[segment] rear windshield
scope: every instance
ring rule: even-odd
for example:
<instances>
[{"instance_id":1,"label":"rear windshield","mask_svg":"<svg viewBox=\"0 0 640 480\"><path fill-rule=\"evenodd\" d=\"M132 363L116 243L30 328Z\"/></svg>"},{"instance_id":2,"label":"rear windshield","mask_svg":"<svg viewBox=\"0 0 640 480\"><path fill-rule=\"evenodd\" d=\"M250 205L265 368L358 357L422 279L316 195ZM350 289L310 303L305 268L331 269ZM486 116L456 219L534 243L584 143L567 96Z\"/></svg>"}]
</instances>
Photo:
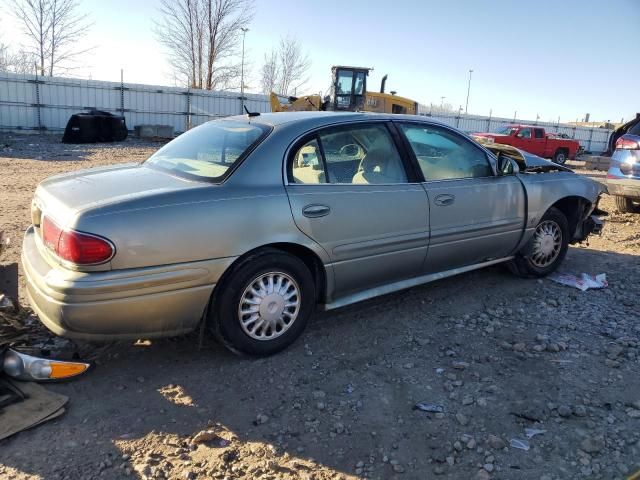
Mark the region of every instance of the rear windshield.
<instances>
[{"instance_id":1,"label":"rear windshield","mask_svg":"<svg viewBox=\"0 0 640 480\"><path fill-rule=\"evenodd\" d=\"M207 122L184 133L160 149L146 161L144 165L150 165L180 176L188 178L215 181L221 180L236 162L242 159L248 151L266 136L269 130L266 126L226 120Z\"/></svg>"},{"instance_id":2,"label":"rear windshield","mask_svg":"<svg viewBox=\"0 0 640 480\"><path fill-rule=\"evenodd\" d=\"M630 128L629 129L627 132L629 134L640 136L640 122L638 122Z\"/></svg>"}]
</instances>

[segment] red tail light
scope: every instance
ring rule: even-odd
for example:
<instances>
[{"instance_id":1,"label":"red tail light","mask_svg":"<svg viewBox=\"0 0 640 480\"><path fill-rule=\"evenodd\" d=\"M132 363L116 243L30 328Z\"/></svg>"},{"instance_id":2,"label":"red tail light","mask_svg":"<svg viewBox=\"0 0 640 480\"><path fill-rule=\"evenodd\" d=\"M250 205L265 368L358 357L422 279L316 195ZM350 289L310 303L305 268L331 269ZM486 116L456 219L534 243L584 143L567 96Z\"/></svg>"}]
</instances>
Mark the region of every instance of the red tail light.
<instances>
[{"instance_id":1,"label":"red tail light","mask_svg":"<svg viewBox=\"0 0 640 480\"><path fill-rule=\"evenodd\" d=\"M103 263L111 259L115 252L113 245L105 239L95 235L77 232L73 230L64 230L49 218L45 216L42 221L43 237L44 244L62 259L80 265L86 265Z\"/></svg>"},{"instance_id":2,"label":"red tail light","mask_svg":"<svg viewBox=\"0 0 640 480\"><path fill-rule=\"evenodd\" d=\"M640 143L637 141L629 138L625 138L625 136L621 136L616 142L615 147L617 149L621 149L636 150L640 149Z\"/></svg>"}]
</instances>

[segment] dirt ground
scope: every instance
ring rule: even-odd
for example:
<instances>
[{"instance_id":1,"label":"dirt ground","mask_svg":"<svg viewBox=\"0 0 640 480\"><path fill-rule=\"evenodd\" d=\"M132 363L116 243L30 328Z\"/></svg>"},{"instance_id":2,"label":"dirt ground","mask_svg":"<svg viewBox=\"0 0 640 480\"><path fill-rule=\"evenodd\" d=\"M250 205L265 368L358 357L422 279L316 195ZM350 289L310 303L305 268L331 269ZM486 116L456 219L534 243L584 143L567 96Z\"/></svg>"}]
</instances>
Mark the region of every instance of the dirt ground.
<instances>
[{"instance_id":1,"label":"dirt ground","mask_svg":"<svg viewBox=\"0 0 640 480\"><path fill-rule=\"evenodd\" d=\"M421 479L624 479L640 469L640 302L640 215L615 213L612 198L605 197L600 207L610 212L603 236L592 238L589 245L571 247L562 271L573 273L607 273L609 288L583 292L545 280L518 280L501 266L473 272L315 316L303 336L287 351L266 359L237 358L207 338L199 350L197 335L165 340L112 345L97 361L96 368L78 380L47 387L70 397L68 410L62 417L0 443L0 479L174 478L179 479L330 479L338 478ZM0 134L0 226L13 241L2 263L18 262L22 232L28 226L30 199L38 181L50 175L76 169L144 159L160 145L138 142L93 146L67 146L57 143L60 138ZM443 413L431 413L413 409L418 401L441 405ZM511 446L512 438L528 442L528 451ZM527 439L525 428L545 431Z\"/></svg>"}]
</instances>

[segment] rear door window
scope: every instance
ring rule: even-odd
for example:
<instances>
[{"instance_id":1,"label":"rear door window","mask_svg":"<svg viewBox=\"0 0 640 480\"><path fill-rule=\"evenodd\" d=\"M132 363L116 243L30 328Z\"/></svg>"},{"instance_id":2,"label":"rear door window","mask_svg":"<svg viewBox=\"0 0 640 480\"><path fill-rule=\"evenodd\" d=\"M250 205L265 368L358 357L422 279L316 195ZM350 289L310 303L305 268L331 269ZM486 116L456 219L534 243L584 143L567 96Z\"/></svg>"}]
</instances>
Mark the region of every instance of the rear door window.
<instances>
[{"instance_id":1,"label":"rear door window","mask_svg":"<svg viewBox=\"0 0 640 480\"><path fill-rule=\"evenodd\" d=\"M386 126L382 124L362 124L336 127L323 130L300 146L292 155L289 181L304 184L328 183L335 184L395 184L407 182L407 176L403 161Z\"/></svg>"},{"instance_id":2,"label":"rear door window","mask_svg":"<svg viewBox=\"0 0 640 480\"><path fill-rule=\"evenodd\" d=\"M386 184L407 183L407 178L402 160L385 125L362 125L337 128L321 132L319 136L325 157L329 183L364 184Z\"/></svg>"},{"instance_id":3,"label":"rear door window","mask_svg":"<svg viewBox=\"0 0 640 480\"><path fill-rule=\"evenodd\" d=\"M313 184L326 183L326 176L320 150L317 139L314 138L301 146L294 155L291 172L292 170L293 182L301 184Z\"/></svg>"}]
</instances>

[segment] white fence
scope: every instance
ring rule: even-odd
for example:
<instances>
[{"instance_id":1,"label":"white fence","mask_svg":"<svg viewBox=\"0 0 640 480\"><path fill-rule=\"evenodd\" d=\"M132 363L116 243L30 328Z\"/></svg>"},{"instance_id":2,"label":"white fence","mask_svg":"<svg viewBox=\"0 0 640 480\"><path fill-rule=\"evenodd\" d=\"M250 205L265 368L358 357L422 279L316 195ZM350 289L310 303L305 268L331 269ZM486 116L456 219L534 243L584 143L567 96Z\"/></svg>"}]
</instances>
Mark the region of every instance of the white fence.
<instances>
[{"instance_id":1,"label":"white fence","mask_svg":"<svg viewBox=\"0 0 640 480\"><path fill-rule=\"evenodd\" d=\"M63 131L72 113L96 109L124 115L129 129L140 124L152 124L171 125L176 132L182 132L189 128L214 118L242 113L242 100L238 92L223 92L123 83L11 74L0 72L0 130ZM486 132L513 123L514 119L499 118L470 115L430 114L428 107L420 105L419 114L425 115L466 132ZM554 133L563 133L578 140L586 151L595 152L604 151L611 131L606 129L577 127L571 125L514 120L519 123L537 124ZM266 95L245 94L245 104L250 111L265 112L270 111L269 99Z\"/></svg>"},{"instance_id":2,"label":"white fence","mask_svg":"<svg viewBox=\"0 0 640 480\"><path fill-rule=\"evenodd\" d=\"M0 73L0 129L63 131L71 114L92 109L96 109L124 115L129 129L138 124L152 124L171 125L177 133L214 118L242 113L242 100L238 92L224 92L112 82ZM269 98L263 95L245 94L245 104L250 111L270 112Z\"/></svg>"}]
</instances>

